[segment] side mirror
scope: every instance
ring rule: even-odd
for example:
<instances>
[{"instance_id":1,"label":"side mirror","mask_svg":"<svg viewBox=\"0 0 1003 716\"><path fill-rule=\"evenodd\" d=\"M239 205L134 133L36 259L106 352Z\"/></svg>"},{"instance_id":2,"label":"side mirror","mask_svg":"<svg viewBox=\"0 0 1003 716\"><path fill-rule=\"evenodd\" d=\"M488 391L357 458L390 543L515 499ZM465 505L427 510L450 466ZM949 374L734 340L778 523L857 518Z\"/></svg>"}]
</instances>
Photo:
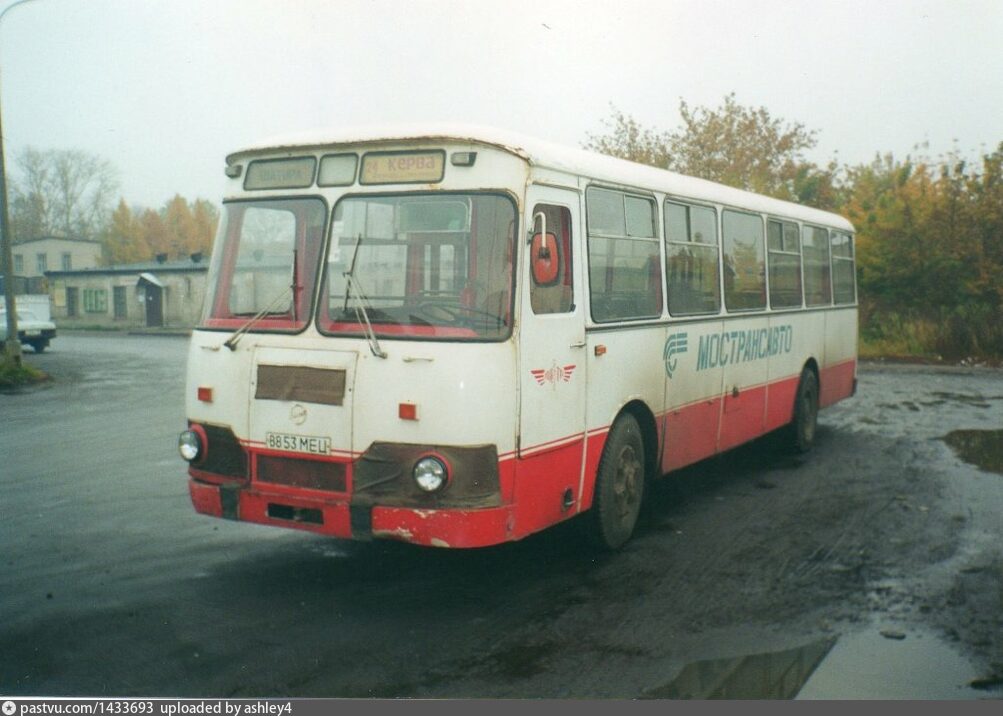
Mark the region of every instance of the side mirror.
<instances>
[{"instance_id":1,"label":"side mirror","mask_svg":"<svg viewBox=\"0 0 1003 716\"><path fill-rule=\"evenodd\" d=\"M557 240L553 233L537 233L532 236L530 252L533 279L537 286L547 286L555 284L559 275L559 256Z\"/></svg>"}]
</instances>

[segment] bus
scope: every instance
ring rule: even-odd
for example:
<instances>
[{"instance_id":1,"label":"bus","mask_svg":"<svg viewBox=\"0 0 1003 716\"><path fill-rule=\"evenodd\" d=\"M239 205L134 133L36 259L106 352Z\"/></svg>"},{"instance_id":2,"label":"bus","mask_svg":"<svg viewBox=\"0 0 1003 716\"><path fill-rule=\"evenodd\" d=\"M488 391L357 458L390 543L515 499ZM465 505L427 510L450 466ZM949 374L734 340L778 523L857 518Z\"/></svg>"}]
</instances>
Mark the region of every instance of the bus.
<instances>
[{"instance_id":1,"label":"bus","mask_svg":"<svg viewBox=\"0 0 1003 716\"><path fill-rule=\"evenodd\" d=\"M577 516L600 548L617 549L632 536L650 480L781 429L793 450L806 451L815 439L818 410L855 393L857 322L853 226L840 216L647 166L487 128L444 126L297 135L250 146L226 157L228 188L210 265L203 318L191 337L185 392L188 428L178 438L194 509L207 515L358 540L384 538L437 547L474 548L517 540Z\"/></svg>"}]
</instances>

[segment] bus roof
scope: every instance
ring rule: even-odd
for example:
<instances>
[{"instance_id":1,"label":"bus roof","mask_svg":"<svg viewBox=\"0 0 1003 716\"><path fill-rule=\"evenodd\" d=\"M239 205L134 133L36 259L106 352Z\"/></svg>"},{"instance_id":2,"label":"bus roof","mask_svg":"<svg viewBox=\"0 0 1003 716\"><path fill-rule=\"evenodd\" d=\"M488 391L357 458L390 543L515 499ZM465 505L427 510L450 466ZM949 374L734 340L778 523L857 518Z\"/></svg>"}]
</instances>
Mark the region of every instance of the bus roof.
<instances>
[{"instance_id":1,"label":"bus roof","mask_svg":"<svg viewBox=\"0 0 1003 716\"><path fill-rule=\"evenodd\" d=\"M401 141L441 141L481 144L498 148L523 158L532 166L560 171L588 177L599 182L662 192L673 196L726 205L762 213L782 216L853 232L852 224L840 215L738 189L710 181L577 148L560 145L497 128L473 125L431 124L419 125L370 126L337 130L320 130L273 137L244 148L227 156L228 164L251 154L265 151L287 151L334 148L363 143L389 143Z\"/></svg>"}]
</instances>

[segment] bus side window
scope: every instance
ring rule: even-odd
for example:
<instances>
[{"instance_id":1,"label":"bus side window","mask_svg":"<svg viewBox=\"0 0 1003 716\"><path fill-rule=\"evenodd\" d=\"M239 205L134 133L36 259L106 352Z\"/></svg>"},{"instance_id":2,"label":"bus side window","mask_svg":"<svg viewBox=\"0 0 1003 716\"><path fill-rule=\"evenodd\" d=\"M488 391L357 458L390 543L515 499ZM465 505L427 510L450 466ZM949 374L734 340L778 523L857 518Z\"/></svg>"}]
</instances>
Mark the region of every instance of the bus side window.
<instances>
[{"instance_id":1,"label":"bus side window","mask_svg":"<svg viewBox=\"0 0 1003 716\"><path fill-rule=\"evenodd\" d=\"M718 312L720 308L720 290L719 285L717 223L716 211L710 207L692 206L671 202L665 202L665 237L666 279L668 287L668 307L671 315L678 316Z\"/></svg>"},{"instance_id":2,"label":"bus side window","mask_svg":"<svg viewBox=\"0 0 1003 716\"><path fill-rule=\"evenodd\" d=\"M725 304L728 311L759 310L766 308L765 254L762 218L758 215L730 210L725 210L723 214L724 276Z\"/></svg>"},{"instance_id":3,"label":"bus side window","mask_svg":"<svg viewBox=\"0 0 1003 716\"><path fill-rule=\"evenodd\" d=\"M586 194L590 307L593 321L608 322L658 317L662 311L662 271L659 233L654 199L598 187L589 187Z\"/></svg>"},{"instance_id":4,"label":"bus side window","mask_svg":"<svg viewBox=\"0 0 1003 716\"><path fill-rule=\"evenodd\" d=\"M800 232L796 224L770 219L767 224L768 247L770 307L777 308L801 307L802 303Z\"/></svg>"},{"instance_id":5,"label":"bus side window","mask_svg":"<svg viewBox=\"0 0 1003 716\"><path fill-rule=\"evenodd\" d=\"M540 261L549 267L549 271L535 270L531 265L531 306L534 314L568 313L574 310L573 301L573 276L571 258L571 215L567 208L558 206L538 204L533 211L533 217L542 212L546 218L546 232L554 237L553 243L543 239L531 243L531 250L535 252L531 259L531 264ZM533 228L534 236L543 230L538 220Z\"/></svg>"},{"instance_id":6,"label":"bus side window","mask_svg":"<svg viewBox=\"0 0 1003 716\"><path fill-rule=\"evenodd\" d=\"M828 230L822 228L805 225L802 233L803 237L802 244L805 301L807 306L831 305L830 263Z\"/></svg>"},{"instance_id":7,"label":"bus side window","mask_svg":"<svg viewBox=\"0 0 1003 716\"><path fill-rule=\"evenodd\" d=\"M849 234L839 231L834 231L830 234L831 260L831 272L834 303L838 305L845 304L852 304L855 299L855 276L852 238Z\"/></svg>"}]
</instances>

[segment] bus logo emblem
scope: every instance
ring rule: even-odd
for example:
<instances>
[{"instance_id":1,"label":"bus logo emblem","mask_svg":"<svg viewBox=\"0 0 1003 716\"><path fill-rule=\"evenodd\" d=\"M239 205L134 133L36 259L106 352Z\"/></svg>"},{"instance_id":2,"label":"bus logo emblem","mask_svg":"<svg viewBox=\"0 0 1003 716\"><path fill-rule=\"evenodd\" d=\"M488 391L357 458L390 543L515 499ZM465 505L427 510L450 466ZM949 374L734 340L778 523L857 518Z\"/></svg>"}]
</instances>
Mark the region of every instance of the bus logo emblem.
<instances>
[{"instance_id":1,"label":"bus logo emblem","mask_svg":"<svg viewBox=\"0 0 1003 716\"><path fill-rule=\"evenodd\" d=\"M547 383L552 383L555 387L558 382L570 382L573 373L577 365L558 366L555 361L550 369L531 369L531 373L539 385L543 386Z\"/></svg>"},{"instance_id":2,"label":"bus logo emblem","mask_svg":"<svg viewBox=\"0 0 1003 716\"><path fill-rule=\"evenodd\" d=\"M676 356L687 352L687 333L678 333L670 334L666 341L663 352L663 357L666 374L670 379L677 366Z\"/></svg>"},{"instance_id":3,"label":"bus logo emblem","mask_svg":"<svg viewBox=\"0 0 1003 716\"><path fill-rule=\"evenodd\" d=\"M290 413L290 420L296 425L301 425L307 420L307 412L304 406L296 404L292 406Z\"/></svg>"}]
</instances>

